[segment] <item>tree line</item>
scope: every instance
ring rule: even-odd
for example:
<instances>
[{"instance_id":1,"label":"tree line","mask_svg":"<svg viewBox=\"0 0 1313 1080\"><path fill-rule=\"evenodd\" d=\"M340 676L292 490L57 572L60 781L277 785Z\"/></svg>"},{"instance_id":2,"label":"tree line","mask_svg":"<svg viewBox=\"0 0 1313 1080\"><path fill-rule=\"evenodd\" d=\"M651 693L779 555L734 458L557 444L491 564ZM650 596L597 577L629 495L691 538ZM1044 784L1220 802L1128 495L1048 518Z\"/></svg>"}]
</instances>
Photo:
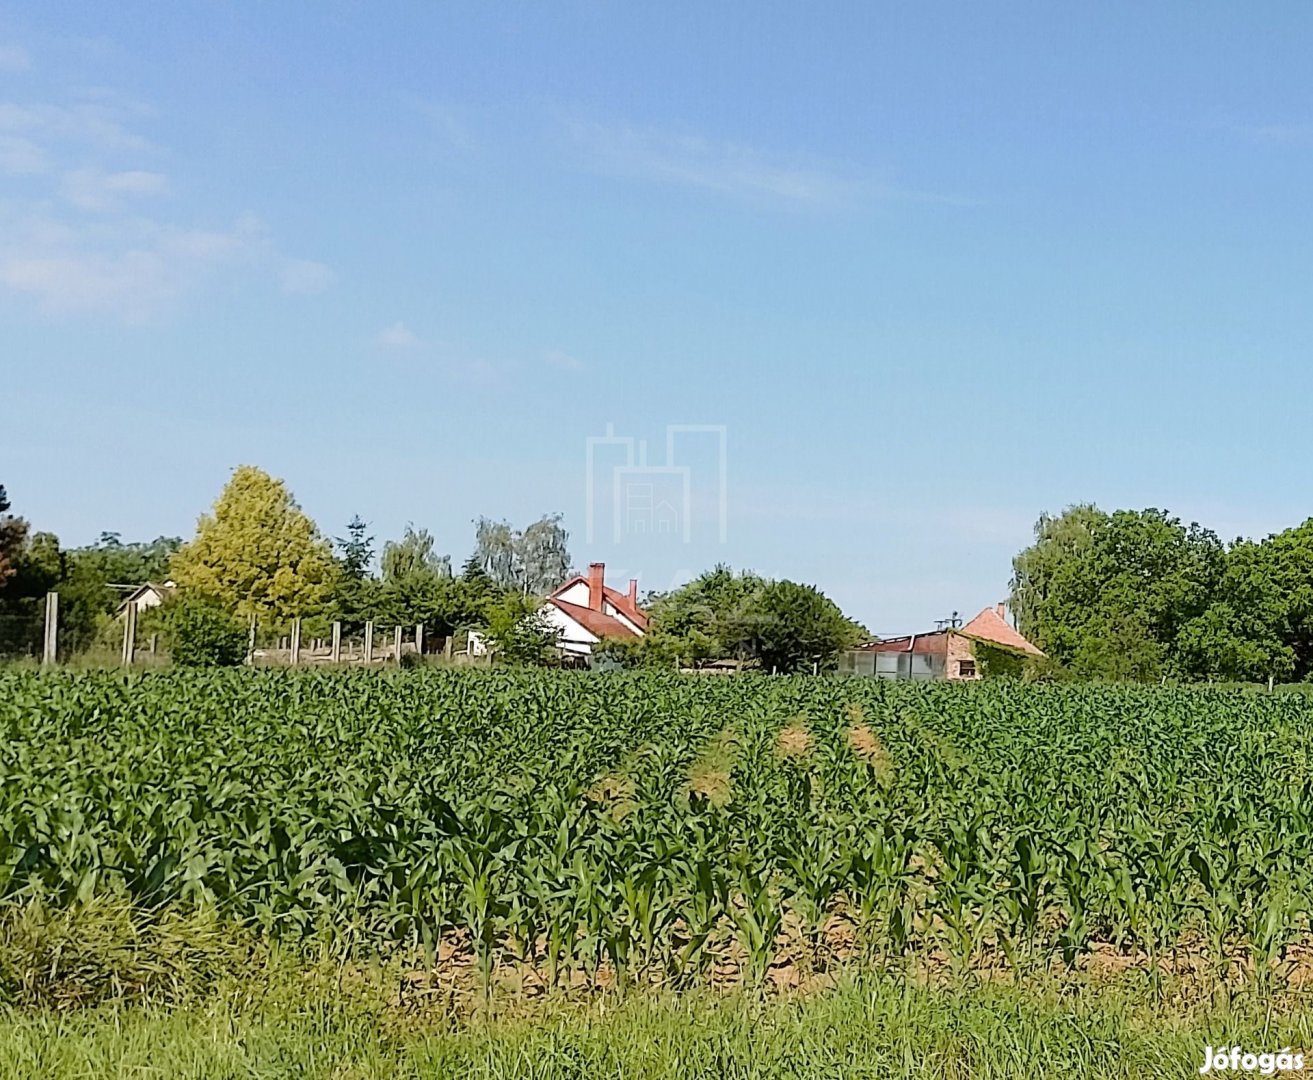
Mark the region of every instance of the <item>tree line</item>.
<instances>
[{"instance_id":1,"label":"tree line","mask_svg":"<svg viewBox=\"0 0 1313 1080\"><path fill-rule=\"evenodd\" d=\"M45 593L54 589L60 596L61 653L87 652L99 641L110 647L119 632L114 618L125 592L112 586L174 581L178 593L153 620L165 634L186 626L188 638L206 640L206 650L225 659L245 650L245 621L252 616L268 628L286 627L295 617L308 621L307 634L341 620L347 633L358 633L367 620L389 625L422 623L439 638L463 630L512 626L527 612L530 597L549 591L571 574L568 540L560 515L546 515L523 530L484 518L475 523L475 549L456 574L428 531L408 524L401 539L386 542L379 551L366 523L356 514L339 539L326 538L283 483L256 467L236 468L210 512L201 516L194 538L161 537L147 543L125 543L117 533L104 533L93 545L64 549L55 534L33 530L25 519L12 513L4 488L0 486L0 655L35 652L41 637Z\"/></svg>"},{"instance_id":2,"label":"tree line","mask_svg":"<svg viewBox=\"0 0 1313 1080\"><path fill-rule=\"evenodd\" d=\"M1092 504L1079 504L1056 516L1042 515L1035 525L1035 541L1014 558L1010 600L1020 631L1047 653L1056 669L1081 677L1153 681L1161 679L1245 681L1306 680L1313 674L1313 519L1258 541L1240 538L1226 544L1215 532L1196 523L1186 525L1163 509L1103 511Z\"/></svg>"},{"instance_id":3,"label":"tree line","mask_svg":"<svg viewBox=\"0 0 1313 1080\"><path fill-rule=\"evenodd\" d=\"M339 537L329 539L299 505L284 482L253 466L237 467L190 541L164 536L148 543L126 543L110 532L90 546L63 550L54 534L32 531L25 520L12 514L0 487L0 655L34 651L40 642L44 594L53 589L60 593L62 654L85 651L99 642L110 652L117 643L116 612L124 594L110 586L172 580L179 588L158 612L146 613L147 627L164 633L175 662L238 663L246 654L246 622L253 617L268 631L284 630L299 617L306 636L326 636L330 623L341 622L345 634L358 634L369 621L386 626L423 624L431 640L477 629L492 642L503 661L546 665L557 660L556 633L538 612L543 598L575 574L561 514L548 514L522 528L484 517L475 521L474 550L457 571L428 530L407 525L402 536L379 547L366 522L355 514ZM866 635L815 587L717 566L681 588L645 596L650 618L647 636L635 641L607 642L601 650L626 666L701 666L715 659L737 659L782 672L829 668L841 650Z\"/></svg>"}]
</instances>

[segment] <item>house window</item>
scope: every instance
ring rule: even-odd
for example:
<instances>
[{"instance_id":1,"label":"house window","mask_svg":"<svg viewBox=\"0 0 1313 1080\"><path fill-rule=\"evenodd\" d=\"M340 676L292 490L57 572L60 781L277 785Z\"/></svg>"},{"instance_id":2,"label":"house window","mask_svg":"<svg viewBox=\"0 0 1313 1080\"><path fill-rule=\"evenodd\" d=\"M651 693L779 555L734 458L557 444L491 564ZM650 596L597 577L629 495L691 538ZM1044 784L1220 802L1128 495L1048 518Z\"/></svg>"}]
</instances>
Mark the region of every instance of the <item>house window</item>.
<instances>
[{"instance_id":1,"label":"house window","mask_svg":"<svg viewBox=\"0 0 1313 1080\"><path fill-rule=\"evenodd\" d=\"M972 678L976 677L976 664L974 659L961 659L959 663L958 675L962 678Z\"/></svg>"}]
</instances>

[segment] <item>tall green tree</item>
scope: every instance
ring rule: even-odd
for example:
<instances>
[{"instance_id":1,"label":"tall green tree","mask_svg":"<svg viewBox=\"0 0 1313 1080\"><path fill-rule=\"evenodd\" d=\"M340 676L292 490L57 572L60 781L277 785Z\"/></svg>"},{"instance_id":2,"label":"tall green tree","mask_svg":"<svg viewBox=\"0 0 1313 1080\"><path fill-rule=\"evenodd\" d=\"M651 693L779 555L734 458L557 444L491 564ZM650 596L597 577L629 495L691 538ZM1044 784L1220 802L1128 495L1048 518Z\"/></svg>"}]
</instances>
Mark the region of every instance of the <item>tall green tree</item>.
<instances>
[{"instance_id":1,"label":"tall green tree","mask_svg":"<svg viewBox=\"0 0 1313 1080\"><path fill-rule=\"evenodd\" d=\"M11 506L4 486L0 484L0 590L3 590L6 584L17 572L17 563L28 534L28 525L24 519L9 513Z\"/></svg>"},{"instance_id":2,"label":"tall green tree","mask_svg":"<svg viewBox=\"0 0 1313 1080\"><path fill-rule=\"evenodd\" d=\"M431 633L445 635L453 630L454 589L449 556L436 552L434 539L428 530L407 525L402 539L385 544L381 562L383 574L380 595L380 610L385 621L404 623L424 623Z\"/></svg>"},{"instance_id":3,"label":"tall green tree","mask_svg":"<svg viewBox=\"0 0 1313 1080\"><path fill-rule=\"evenodd\" d=\"M1201 620L1217 598L1227 561L1227 550L1215 533L1196 524L1187 525L1160 509L1105 513L1090 504L1076 505L1057 517L1042 515L1035 527L1035 542L1014 558L1011 603L1021 632L1057 661L1083 676L1150 680L1166 674L1199 678Z\"/></svg>"},{"instance_id":4,"label":"tall green tree","mask_svg":"<svg viewBox=\"0 0 1313 1080\"><path fill-rule=\"evenodd\" d=\"M379 603L378 583L372 572L374 560L374 537L369 533L367 524L357 513L348 524L346 536L334 539L339 553L325 604L329 617L342 622L347 633L356 633L368 621L377 615Z\"/></svg>"},{"instance_id":5,"label":"tall green tree","mask_svg":"<svg viewBox=\"0 0 1313 1080\"><path fill-rule=\"evenodd\" d=\"M550 592L571 576L571 559L568 548L569 535L564 527L562 514L548 514L519 531L506 522L481 517L476 524L476 558L483 571L501 588L517 591L523 596L543 595Z\"/></svg>"},{"instance_id":6,"label":"tall green tree","mask_svg":"<svg viewBox=\"0 0 1313 1080\"><path fill-rule=\"evenodd\" d=\"M0 653L33 653L39 648L44 618L44 597L47 592L56 588L65 577L66 567L57 536L47 532L29 532L27 522L20 518L11 517L0 521L0 533L3 533L5 577L0 584ZM70 625L76 623L79 610L75 607L68 611L61 622Z\"/></svg>"},{"instance_id":7,"label":"tall green tree","mask_svg":"<svg viewBox=\"0 0 1313 1080\"><path fill-rule=\"evenodd\" d=\"M814 587L785 580L770 581L750 571L738 573L721 563L678 589L653 597L648 610L650 618L647 634L636 644L615 649L627 661L659 665L700 666L715 659L756 660L764 669L788 672L830 667L842 649L865 638L865 631L843 615L837 605Z\"/></svg>"},{"instance_id":8,"label":"tall green tree","mask_svg":"<svg viewBox=\"0 0 1313 1080\"><path fill-rule=\"evenodd\" d=\"M284 483L256 467L237 467L211 511L199 519L196 536L176 553L171 562L171 573L178 585L215 599L240 615L254 615L283 620L320 611L335 570L330 546L311 519L301 509Z\"/></svg>"},{"instance_id":9,"label":"tall green tree","mask_svg":"<svg viewBox=\"0 0 1313 1080\"><path fill-rule=\"evenodd\" d=\"M1219 584L1217 599L1198 633L1204 641L1211 630L1215 654L1224 658L1215 672L1223 677L1256 680L1272 677L1305 680L1313 677L1313 518L1299 525L1270 536L1261 541L1237 541L1227 555L1225 571Z\"/></svg>"},{"instance_id":10,"label":"tall green tree","mask_svg":"<svg viewBox=\"0 0 1313 1080\"><path fill-rule=\"evenodd\" d=\"M755 598L752 623L755 653L763 669L784 672L804 672L813 668L828 669L833 665L841 651L858 643L863 636L859 627L844 616L836 604L813 586L780 579L768 583Z\"/></svg>"},{"instance_id":11,"label":"tall green tree","mask_svg":"<svg viewBox=\"0 0 1313 1080\"><path fill-rule=\"evenodd\" d=\"M453 583L453 597L452 618L454 627L476 628L487 626L491 609L501 601L508 591L498 586L486 572L477 554L471 555L463 565L460 574Z\"/></svg>"},{"instance_id":12,"label":"tall green tree","mask_svg":"<svg viewBox=\"0 0 1313 1080\"><path fill-rule=\"evenodd\" d=\"M374 537L368 532L368 524L356 513L347 526L347 536L343 538L336 538L335 542L340 552L341 569L344 575L350 579L359 581L370 577L374 556Z\"/></svg>"},{"instance_id":13,"label":"tall green tree","mask_svg":"<svg viewBox=\"0 0 1313 1080\"><path fill-rule=\"evenodd\" d=\"M435 540L427 529L415 529L412 524L407 524L401 540L385 544L382 559L383 580L385 584L399 584L405 582L430 582L451 577L450 556L435 552Z\"/></svg>"},{"instance_id":14,"label":"tall green tree","mask_svg":"<svg viewBox=\"0 0 1313 1080\"><path fill-rule=\"evenodd\" d=\"M653 597L648 608L650 622L644 646L656 663L676 662L694 667L716 659L749 659L755 656L753 624L760 595L767 584L763 578L751 571L737 573L725 564L718 564L680 588Z\"/></svg>"},{"instance_id":15,"label":"tall green tree","mask_svg":"<svg viewBox=\"0 0 1313 1080\"><path fill-rule=\"evenodd\" d=\"M178 537L161 536L149 542L124 542L118 532L103 532L93 544L71 550L69 554L81 572L109 584L139 585L149 581L161 581L167 577L171 558L181 546L182 540Z\"/></svg>"}]
</instances>

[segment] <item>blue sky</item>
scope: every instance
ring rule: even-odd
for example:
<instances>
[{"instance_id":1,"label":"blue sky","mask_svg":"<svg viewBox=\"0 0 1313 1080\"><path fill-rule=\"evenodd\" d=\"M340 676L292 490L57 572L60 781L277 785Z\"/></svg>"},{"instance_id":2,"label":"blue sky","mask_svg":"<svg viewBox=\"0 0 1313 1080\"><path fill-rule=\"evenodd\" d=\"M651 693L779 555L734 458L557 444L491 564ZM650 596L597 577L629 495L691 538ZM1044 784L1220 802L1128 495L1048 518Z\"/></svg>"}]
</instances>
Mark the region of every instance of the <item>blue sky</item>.
<instances>
[{"instance_id":1,"label":"blue sky","mask_svg":"<svg viewBox=\"0 0 1313 1080\"><path fill-rule=\"evenodd\" d=\"M1088 499L1110 507L1163 506L1229 535L1264 535L1310 514L1302 450L1313 320L1313 72L1306 60L1313 10L1302 4L727 5L328 3L0 3L0 475L19 513L73 545L112 529L131 539L190 532L236 464L255 463L282 477L330 536L358 511L384 539L413 520L461 561L479 514L520 522L563 511L577 557L658 588L720 560L818 584L878 633L918 629L954 609L969 614L1005 595L1010 563L1038 513ZM612 426L664 462L667 424L724 426L726 535L721 539L714 439L688 442L690 536L614 530L611 465L595 462L592 540L588 542L586 440ZM682 514L682 474L659 474L653 488Z\"/></svg>"}]
</instances>

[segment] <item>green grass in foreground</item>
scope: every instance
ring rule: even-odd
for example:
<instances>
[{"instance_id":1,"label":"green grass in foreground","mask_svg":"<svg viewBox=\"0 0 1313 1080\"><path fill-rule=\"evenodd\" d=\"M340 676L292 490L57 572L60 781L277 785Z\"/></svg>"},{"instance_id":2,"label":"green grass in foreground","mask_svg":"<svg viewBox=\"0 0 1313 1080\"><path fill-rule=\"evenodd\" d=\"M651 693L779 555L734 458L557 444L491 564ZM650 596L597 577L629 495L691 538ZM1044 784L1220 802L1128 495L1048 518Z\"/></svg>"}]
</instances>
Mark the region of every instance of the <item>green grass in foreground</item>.
<instances>
[{"instance_id":1,"label":"green grass in foreground","mask_svg":"<svg viewBox=\"0 0 1313 1080\"><path fill-rule=\"evenodd\" d=\"M538 1004L521 1017L462 1022L410 1018L373 1003L284 994L240 1007L220 999L169 1009L144 1006L104 1006L92 1010L0 1012L0 1078L261 1078L290 1077L616 1078L917 1077L1183 1077L1197 1075L1205 1044L1239 1045L1254 1052L1313 1046L1313 1015L1289 1005L1271 1015L1257 1002L1227 1006L1154 1005L1150 994L1128 987L1063 992L1060 985L1025 990L996 986L941 991L872 976L806 998L764 1000L748 995L632 996L624 1002Z\"/></svg>"}]
</instances>

